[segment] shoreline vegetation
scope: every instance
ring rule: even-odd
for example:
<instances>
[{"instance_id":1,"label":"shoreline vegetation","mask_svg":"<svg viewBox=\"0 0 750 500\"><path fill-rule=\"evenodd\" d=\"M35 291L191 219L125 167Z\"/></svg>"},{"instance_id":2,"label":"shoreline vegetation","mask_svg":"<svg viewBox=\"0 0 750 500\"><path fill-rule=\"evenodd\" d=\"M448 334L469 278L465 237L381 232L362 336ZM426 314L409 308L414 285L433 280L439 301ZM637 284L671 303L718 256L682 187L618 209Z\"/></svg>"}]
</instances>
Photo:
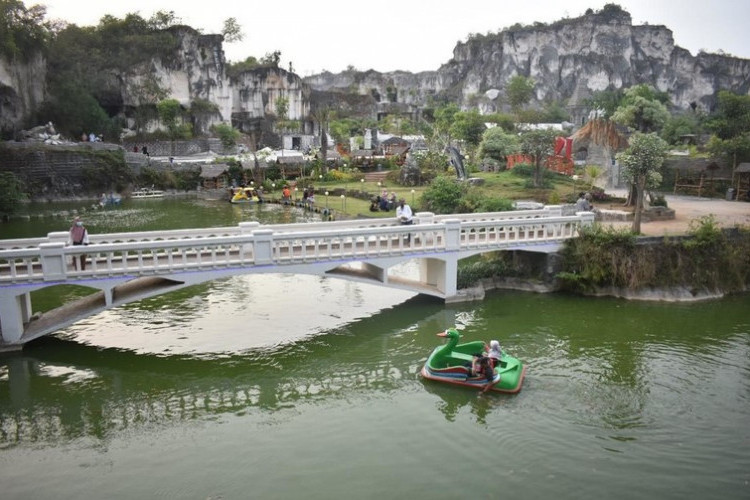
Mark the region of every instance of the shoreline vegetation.
<instances>
[{"instance_id":1,"label":"shoreline vegetation","mask_svg":"<svg viewBox=\"0 0 750 500\"><path fill-rule=\"evenodd\" d=\"M566 242L560 254L553 273L540 272L549 262L534 266L514 266L510 261L517 256L497 255L477 260L459 268L460 300L480 300L488 290L507 289L544 293L555 292L567 292L585 296L606 296L634 300L685 302L716 299L731 294L750 291L750 230L746 228L721 229L713 216L706 216L692 222L688 235L638 238L632 232L596 225L582 233L581 237Z\"/></svg>"}]
</instances>

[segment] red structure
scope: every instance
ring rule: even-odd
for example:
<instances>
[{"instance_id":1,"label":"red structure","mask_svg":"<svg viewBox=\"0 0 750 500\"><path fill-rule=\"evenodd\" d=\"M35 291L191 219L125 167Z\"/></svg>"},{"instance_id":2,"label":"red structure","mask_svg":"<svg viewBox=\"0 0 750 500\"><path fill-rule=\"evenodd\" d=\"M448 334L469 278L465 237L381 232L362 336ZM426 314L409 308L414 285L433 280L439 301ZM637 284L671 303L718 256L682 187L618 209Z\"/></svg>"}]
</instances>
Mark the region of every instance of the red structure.
<instances>
[{"instance_id":1,"label":"red structure","mask_svg":"<svg viewBox=\"0 0 750 500\"><path fill-rule=\"evenodd\" d=\"M556 137L555 144L554 155L548 157L544 162L545 167L549 170L566 175L573 175L574 171L574 164L572 160L572 138ZM515 154L507 156L507 169L512 169L516 164L523 163L533 165L534 161L532 156L524 154Z\"/></svg>"}]
</instances>

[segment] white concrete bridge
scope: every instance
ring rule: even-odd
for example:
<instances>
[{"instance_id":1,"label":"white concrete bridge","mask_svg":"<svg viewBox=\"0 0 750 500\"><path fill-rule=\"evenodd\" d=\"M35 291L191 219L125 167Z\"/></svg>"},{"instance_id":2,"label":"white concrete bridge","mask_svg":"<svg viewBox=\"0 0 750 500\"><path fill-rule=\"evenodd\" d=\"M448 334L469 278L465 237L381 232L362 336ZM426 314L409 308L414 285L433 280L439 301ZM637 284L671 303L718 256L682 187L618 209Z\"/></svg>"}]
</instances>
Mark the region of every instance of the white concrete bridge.
<instances>
[{"instance_id":1,"label":"white concrete bridge","mask_svg":"<svg viewBox=\"0 0 750 500\"><path fill-rule=\"evenodd\" d=\"M408 290L449 300L457 294L458 260L484 252L516 249L546 251L554 250L566 239L577 236L580 227L594 223L593 212L562 217L561 206L551 206L540 210L437 216L430 213L417 213L414 225L404 226L391 219L382 219L270 225L248 222L232 227L90 235L90 246L67 246L68 232L54 232L43 238L0 240L0 349L18 349L25 343L104 310L207 281L251 273L289 273L322 275ZM34 318L30 292L64 284L75 284L99 290L89 296ZM406 277L392 268L408 261L419 262L418 278ZM87 270L77 270L71 263L82 254L87 254Z\"/></svg>"}]
</instances>

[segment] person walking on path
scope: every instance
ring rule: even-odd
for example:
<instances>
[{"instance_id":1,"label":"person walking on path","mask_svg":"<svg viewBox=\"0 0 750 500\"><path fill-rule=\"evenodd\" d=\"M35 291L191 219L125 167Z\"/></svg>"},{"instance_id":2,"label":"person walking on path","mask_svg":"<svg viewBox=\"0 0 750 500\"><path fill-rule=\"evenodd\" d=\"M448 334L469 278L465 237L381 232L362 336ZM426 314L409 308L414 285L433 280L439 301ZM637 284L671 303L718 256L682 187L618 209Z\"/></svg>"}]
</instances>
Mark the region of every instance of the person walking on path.
<instances>
[{"instance_id":1,"label":"person walking on path","mask_svg":"<svg viewBox=\"0 0 750 500\"><path fill-rule=\"evenodd\" d=\"M75 246L83 245L85 246L89 245L89 239L88 232L83 223L80 217L76 216L74 220L72 227L70 228L69 243ZM85 270L86 258L86 254L81 254L78 261L74 255L73 259L73 263L77 270L81 271Z\"/></svg>"}]
</instances>

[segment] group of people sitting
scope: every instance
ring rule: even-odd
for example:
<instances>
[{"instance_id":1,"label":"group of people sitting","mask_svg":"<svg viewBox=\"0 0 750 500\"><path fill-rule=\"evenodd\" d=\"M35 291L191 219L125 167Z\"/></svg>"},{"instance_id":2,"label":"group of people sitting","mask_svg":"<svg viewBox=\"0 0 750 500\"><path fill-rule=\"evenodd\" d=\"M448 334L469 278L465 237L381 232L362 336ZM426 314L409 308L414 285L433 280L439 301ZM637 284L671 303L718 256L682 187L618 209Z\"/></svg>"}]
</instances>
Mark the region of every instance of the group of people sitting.
<instances>
[{"instance_id":1,"label":"group of people sitting","mask_svg":"<svg viewBox=\"0 0 750 500\"><path fill-rule=\"evenodd\" d=\"M487 383L481 392L486 392L493 384L495 368L499 366L502 356L502 352L500 346L499 341L491 339L489 347L486 352L474 354L472 362L470 375L473 377L486 377Z\"/></svg>"},{"instance_id":2,"label":"group of people sitting","mask_svg":"<svg viewBox=\"0 0 750 500\"><path fill-rule=\"evenodd\" d=\"M372 212L383 211L389 211L394 209L397 205L397 198L395 192L392 192L389 197L387 190L383 190L381 194L376 197L371 199L371 202L369 210Z\"/></svg>"}]
</instances>

